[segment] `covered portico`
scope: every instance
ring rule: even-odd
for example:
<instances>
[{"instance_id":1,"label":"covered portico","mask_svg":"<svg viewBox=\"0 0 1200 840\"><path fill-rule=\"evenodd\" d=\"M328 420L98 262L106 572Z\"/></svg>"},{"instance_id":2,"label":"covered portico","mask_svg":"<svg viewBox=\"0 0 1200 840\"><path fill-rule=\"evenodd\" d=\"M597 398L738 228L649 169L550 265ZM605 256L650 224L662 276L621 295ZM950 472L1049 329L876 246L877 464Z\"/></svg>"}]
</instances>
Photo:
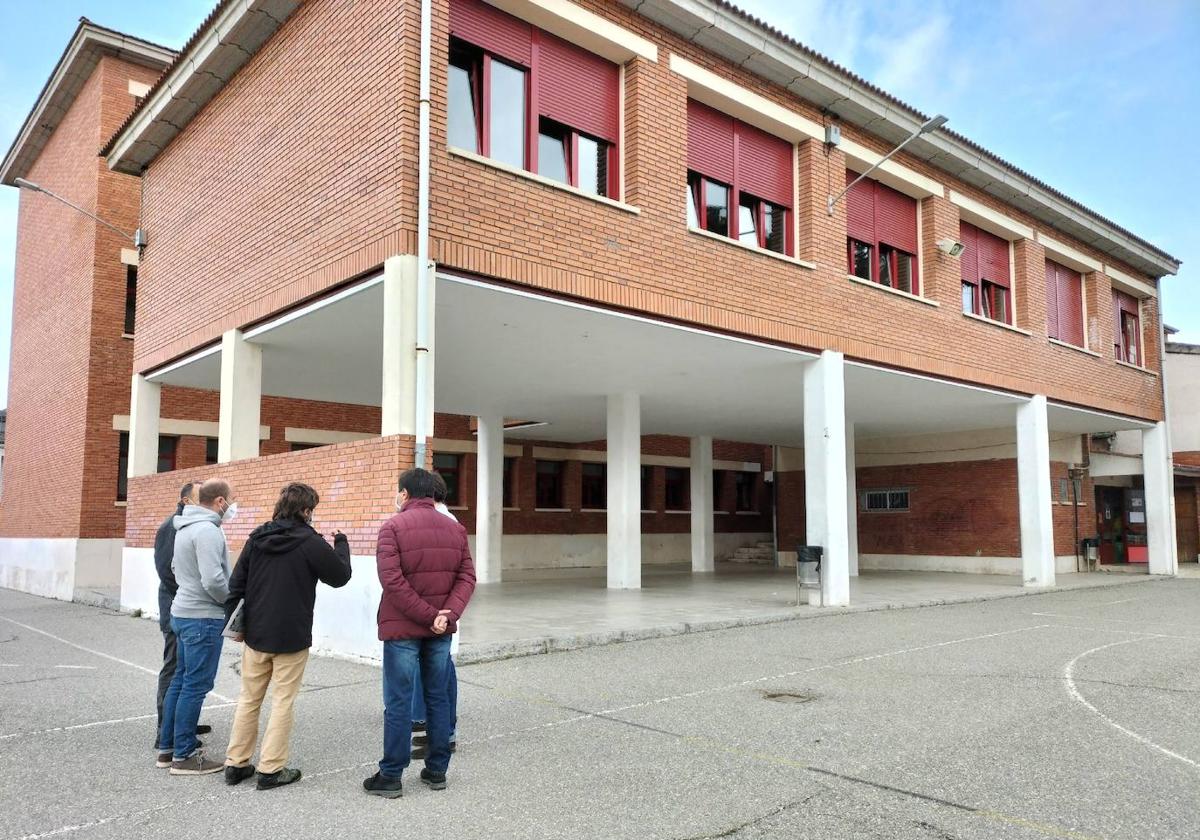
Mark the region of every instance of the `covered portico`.
<instances>
[{"instance_id":1,"label":"covered portico","mask_svg":"<svg viewBox=\"0 0 1200 840\"><path fill-rule=\"evenodd\" d=\"M673 435L690 440L691 573L711 574L715 567L713 495L713 440L739 441L776 447L775 478L786 469L804 473L804 542L823 548L820 604L845 607L859 566L856 452L872 440L998 430L1010 436L1017 466L1021 581L1032 588L1055 585L1055 560L1050 471L1052 435L1138 430L1145 440L1152 573L1173 574L1174 567L1168 534L1169 496L1148 489L1166 482L1160 425L1050 402L1045 396L1013 394L847 360L837 351L815 353L647 318L472 278L439 273L434 284L426 346L418 350L414 257L396 257L378 274L243 331L232 330L217 344L134 380L131 419L131 476L153 473L158 429L158 389L164 384L220 390L219 460L226 463L258 455L259 405L263 394L382 407L382 434L404 433L414 410L415 357L424 351L431 361L428 429L434 412L477 417L476 565L481 583L503 580L503 467L506 441L606 442L606 579L610 590L642 587L643 553L639 478L643 435ZM525 421L522 428L505 428L513 418Z\"/></svg>"}]
</instances>

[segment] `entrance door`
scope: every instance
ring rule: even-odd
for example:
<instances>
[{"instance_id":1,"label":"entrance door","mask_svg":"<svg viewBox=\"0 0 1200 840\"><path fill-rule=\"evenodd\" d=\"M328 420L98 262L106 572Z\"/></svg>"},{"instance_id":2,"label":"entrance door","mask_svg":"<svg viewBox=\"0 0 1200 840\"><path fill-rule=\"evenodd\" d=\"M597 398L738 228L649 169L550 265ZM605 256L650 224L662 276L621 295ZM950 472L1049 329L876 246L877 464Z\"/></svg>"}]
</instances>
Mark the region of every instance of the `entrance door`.
<instances>
[{"instance_id":1,"label":"entrance door","mask_svg":"<svg viewBox=\"0 0 1200 840\"><path fill-rule=\"evenodd\" d=\"M1189 482L1175 487L1175 500L1178 556L1180 562L1196 562L1200 549L1200 523L1198 519L1196 487Z\"/></svg>"},{"instance_id":2,"label":"entrance door","mask_svg":"<svg viewBox=\"0 0 1200 840\"><path fill-rule=\"evenodd\" d=\"M1125 542L1125 488L1095 485L1097 532L1100 539L1099 554L1101 564L1126 563Z\"/></svg>"}]
</instances>

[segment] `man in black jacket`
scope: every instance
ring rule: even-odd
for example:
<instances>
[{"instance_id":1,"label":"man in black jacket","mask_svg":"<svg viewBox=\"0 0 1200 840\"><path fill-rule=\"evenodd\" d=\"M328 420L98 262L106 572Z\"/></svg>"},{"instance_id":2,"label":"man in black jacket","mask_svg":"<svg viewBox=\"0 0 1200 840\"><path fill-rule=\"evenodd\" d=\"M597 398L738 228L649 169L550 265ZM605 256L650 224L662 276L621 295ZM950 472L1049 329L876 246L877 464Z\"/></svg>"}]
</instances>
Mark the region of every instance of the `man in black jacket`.
<instances>
[{"instance_id":1,"label":"man in black jacket","mask_svg":"<svg viewBox=\"0 0 1200 840\"><path fill-rule=\"evenodd\" d=\"M243 599L243 634L242 686L226 753L225 781L234 785L254 774L255 768L250 762L257 738L259 713L269 683L274 683L271 715L262 741L257 786L261 790L287 785L301 778L300 770L286 767L294 701L302 680L312 641L313 614L318 580L334 588L344 586L352 577L348 539L339 531L333 532L333 548L310 524L320 497L309 485L293 483L284 487L271 520L252 531L233 571L226 611L229 618Z\"/></svg>"},{"instance_id":2,"label":"man in black jacket","mask_svg":"<svg viewBox=\"0 0 1200 840\"><path fill-rule=\"evenodd\" d=\"M178 587L172 568L176 530L174 524L174 516L181 514L185 505L198 503L197 494L198 484L189 481L182 486L176 510L164 520L157 531L154 546L154 560L160 583L158 593L160 629L164 638L163 661L158 680L157 697L157 719L155 749L159 751L158 734L161 729L164 698L174 676L177 662L177 638L171 626L171 606ZM211 726L199 725L196 730L198 735L211 731Z\"/></svg>"}]
</instances>

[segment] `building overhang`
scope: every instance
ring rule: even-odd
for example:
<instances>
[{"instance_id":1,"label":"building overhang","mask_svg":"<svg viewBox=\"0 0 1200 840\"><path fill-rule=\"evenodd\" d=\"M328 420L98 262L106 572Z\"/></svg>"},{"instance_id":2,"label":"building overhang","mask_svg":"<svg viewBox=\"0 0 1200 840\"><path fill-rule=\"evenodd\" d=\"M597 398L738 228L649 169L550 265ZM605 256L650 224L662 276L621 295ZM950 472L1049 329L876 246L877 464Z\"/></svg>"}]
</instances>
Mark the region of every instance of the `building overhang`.
<instances>
[{"instance_id":1,"label":"building overhang","mask_svg":"<svg viewBox=\"0 0 1200 840\"><path fill-rule=\"evenodd\" d=\"M762 22L722 0L620 0L625 5L706 50L723 57L852 124L896 146L915 132L928 117ZM1154 279L1178 271L1180 261L956 133L945 129L919 137L906 147L906 152L956 177L1006 204Z\"/></svg>"},{"instance_id":2,"label":"building overhang","mask_svg":"<svg viewBox=\"0 0 1200 840\"><path fill-rule=\"evenodd\" d=\"M159 71L173 60L176 54L172 50L95 24L82 18L80 23L0 165L0 183L14 187L16 179L26 176L70 108L102 57L110 56Z\"/></svg>"}]
</instances>

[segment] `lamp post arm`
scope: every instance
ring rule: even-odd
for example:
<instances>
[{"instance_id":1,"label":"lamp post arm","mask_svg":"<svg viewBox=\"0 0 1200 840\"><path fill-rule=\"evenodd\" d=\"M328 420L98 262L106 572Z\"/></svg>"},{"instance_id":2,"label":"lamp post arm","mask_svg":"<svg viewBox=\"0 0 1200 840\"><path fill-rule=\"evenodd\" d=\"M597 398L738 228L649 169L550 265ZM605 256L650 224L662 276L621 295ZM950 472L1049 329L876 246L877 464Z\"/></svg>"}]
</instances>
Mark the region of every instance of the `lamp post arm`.
<instances>
[{"instance_id":1,"label":"lamp post arm","mask_svg":"<svg viewBox=\"0 0 1200 840\"><path fill-rule=\"evenodd\" d=\"M17 185L33 192L40 192L68 206L115 232L134 243L138 245L136 236L128 233L80 206L42 186L34 184L19 177L16 181Z\"/></svg>"},{"instance_id":2,"label":"lamp post arm","mask_svg":"<svg viewBox=\"0 0 1200 840\"><path fill-rule=\"evenodd\" d=\"M916 138L939 128L948 121L944 116L938 115L926 122L908 137L879 160L848 185L835 197L829 197L827 204L828 215L832 216L837 202L842 198L860 181L867 177Z\"/></svg>"}]
</instances>

